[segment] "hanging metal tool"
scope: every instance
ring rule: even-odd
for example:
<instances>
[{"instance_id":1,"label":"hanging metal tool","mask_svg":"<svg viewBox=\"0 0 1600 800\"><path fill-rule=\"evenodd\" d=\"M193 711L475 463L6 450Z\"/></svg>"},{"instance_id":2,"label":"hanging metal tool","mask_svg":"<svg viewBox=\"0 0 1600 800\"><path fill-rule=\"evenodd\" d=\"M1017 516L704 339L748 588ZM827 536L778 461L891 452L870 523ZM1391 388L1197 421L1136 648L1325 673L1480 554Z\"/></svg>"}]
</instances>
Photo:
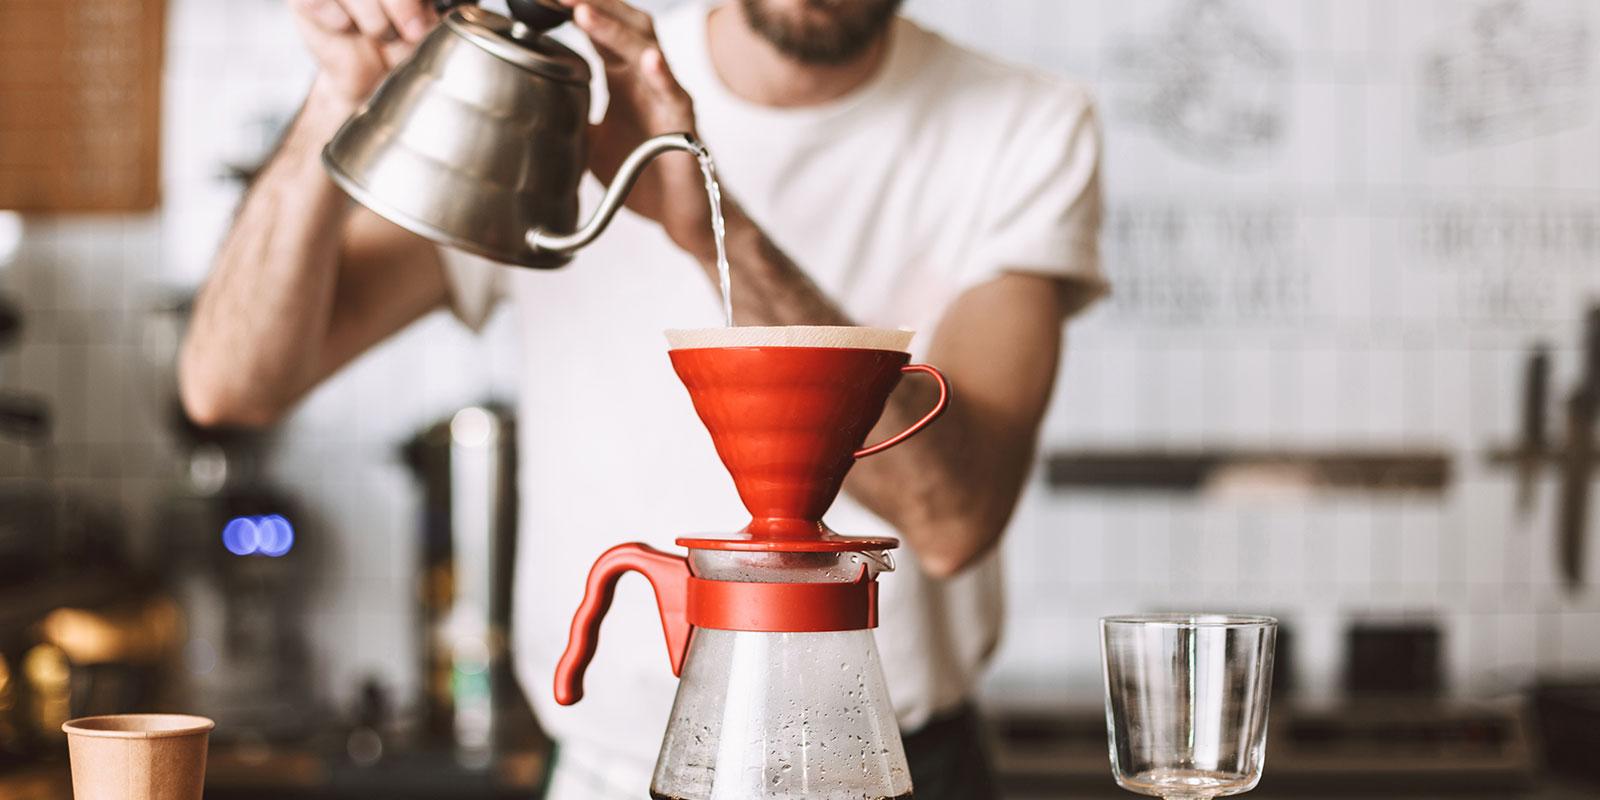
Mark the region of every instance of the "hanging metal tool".
<instances>
[{"instance_id":1,"label":"hanging metal tool","mask_svg":"<svg viewBox=\"0 0 1600 800\"><path fill-rule=\"evenodd\" d=\"M1534 510L1539 478L1549 445L1547 438L1550 368L1551 360L1549 346L1539 342L1534 347L1528 359L1524 374L1521 428L1517 459L1517 480L1516 509L1519 515L1524 517Z\"/></svg>"},{"instance_id":2,"label":"hanging metal tool","mask_svg":"<svg viewBox=\"0 0 1600 800\"><path fill-rule=\"evenodd\" d=\"M1589 512L1589 493L1594 464L1594 442L1596 418L1600 410L1600 307L1592 307L1586 317L1584 343L1584 368L1579 385L1568 398L1567 407L1568 418L1567 441L1564 455L1560 507L1558 517L1558 553L1562 575L1569 589L1578 589L1584 582L1584 540Z\"/></svg>"}]
</instances>

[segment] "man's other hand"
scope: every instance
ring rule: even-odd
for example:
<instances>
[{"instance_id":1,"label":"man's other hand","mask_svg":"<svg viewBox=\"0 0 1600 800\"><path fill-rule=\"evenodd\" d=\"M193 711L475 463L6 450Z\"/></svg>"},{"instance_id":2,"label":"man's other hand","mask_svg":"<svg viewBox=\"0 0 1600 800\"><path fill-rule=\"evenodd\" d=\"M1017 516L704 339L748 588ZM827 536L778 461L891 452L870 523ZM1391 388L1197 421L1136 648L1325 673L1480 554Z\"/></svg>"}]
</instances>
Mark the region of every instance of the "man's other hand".
<instances>
[{"instance_id":1,"label":"man's other hand","mask_svg":"<svg viewBox=\"0 0 1600 800\"><path fill-rule=\"evenodd\" d=\"M590 169L608 184L628 154L647 138L664 133L696 132L692 99L673 76L659 46L651 17L623 0L559 0L573 11L574 23L589 36L604 62L610 97L605 119L591 131ZM647 168L627 198L629 208L660 223L674 243L702 261L709 261L715 252L703 179L692 155L669 152Z\"/></svg>"}]
</instances>

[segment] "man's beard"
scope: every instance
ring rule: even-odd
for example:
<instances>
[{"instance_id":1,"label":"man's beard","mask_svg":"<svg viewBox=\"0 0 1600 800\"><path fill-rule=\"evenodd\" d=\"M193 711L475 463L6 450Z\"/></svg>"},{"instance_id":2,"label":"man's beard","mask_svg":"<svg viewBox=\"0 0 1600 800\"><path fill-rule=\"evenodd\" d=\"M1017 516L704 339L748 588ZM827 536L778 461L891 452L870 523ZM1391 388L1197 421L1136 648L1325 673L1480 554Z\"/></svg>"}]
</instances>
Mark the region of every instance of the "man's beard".
<instances>
[{"instance_id":1,"label":"man's beard","mask_svg":"<svg viewBox=\"0 0 1600 800\"><path fill-rule=\"evenodd\" d=\"M774 0L740 0L744 14L752 29L785 55L803 63L821 65L836 65L850 62L868 49L885 30L904 0L791 0L809 9L826 12L827 21L817 23L774 7Z\"/></svg>"}]
</instances>

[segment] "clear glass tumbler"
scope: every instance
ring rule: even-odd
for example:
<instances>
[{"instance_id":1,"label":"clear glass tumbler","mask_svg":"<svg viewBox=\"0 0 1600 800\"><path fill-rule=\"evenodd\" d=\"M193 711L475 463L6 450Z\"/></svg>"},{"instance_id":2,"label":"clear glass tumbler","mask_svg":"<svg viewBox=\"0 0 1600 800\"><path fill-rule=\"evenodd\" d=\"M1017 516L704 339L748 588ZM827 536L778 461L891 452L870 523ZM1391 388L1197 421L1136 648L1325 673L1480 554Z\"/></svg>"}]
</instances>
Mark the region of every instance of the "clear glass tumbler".
<instances>
[{"instance_id":1,"label":"clear glass tumbler","mask_svg":"<svg viewBox=\"0 0 1600 800\"><path fill-rule=\"evenodd\" d=\"M1128 791L1175 800L1202 800L1245 792L1255 787L1262 773L1277 620L1263 616L1163 614L1107 617L1101 620L1103 668L1110 758L1116 782Z\"/></svg>"}]
</instances>

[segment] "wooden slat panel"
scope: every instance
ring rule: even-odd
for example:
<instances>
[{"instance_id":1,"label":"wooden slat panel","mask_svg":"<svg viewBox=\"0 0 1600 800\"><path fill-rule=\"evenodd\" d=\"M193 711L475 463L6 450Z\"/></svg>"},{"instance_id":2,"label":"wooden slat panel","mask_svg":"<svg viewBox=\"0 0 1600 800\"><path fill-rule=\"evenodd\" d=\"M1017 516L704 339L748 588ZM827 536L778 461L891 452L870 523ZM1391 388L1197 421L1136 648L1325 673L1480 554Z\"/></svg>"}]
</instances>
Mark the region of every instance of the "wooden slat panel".
<instances>
[{"instance_id":1,"label":"wooden slat panel","mask_svg":"<svg viewBox=\"0 0 1600 800\"><path fill-rule=\"evenodd\" d=\"M164 0L6 0L0 3L0 102L0 208L32 212L117 211L149 210L158 203L160 94Z\"/></svg>"}]
</instances>

